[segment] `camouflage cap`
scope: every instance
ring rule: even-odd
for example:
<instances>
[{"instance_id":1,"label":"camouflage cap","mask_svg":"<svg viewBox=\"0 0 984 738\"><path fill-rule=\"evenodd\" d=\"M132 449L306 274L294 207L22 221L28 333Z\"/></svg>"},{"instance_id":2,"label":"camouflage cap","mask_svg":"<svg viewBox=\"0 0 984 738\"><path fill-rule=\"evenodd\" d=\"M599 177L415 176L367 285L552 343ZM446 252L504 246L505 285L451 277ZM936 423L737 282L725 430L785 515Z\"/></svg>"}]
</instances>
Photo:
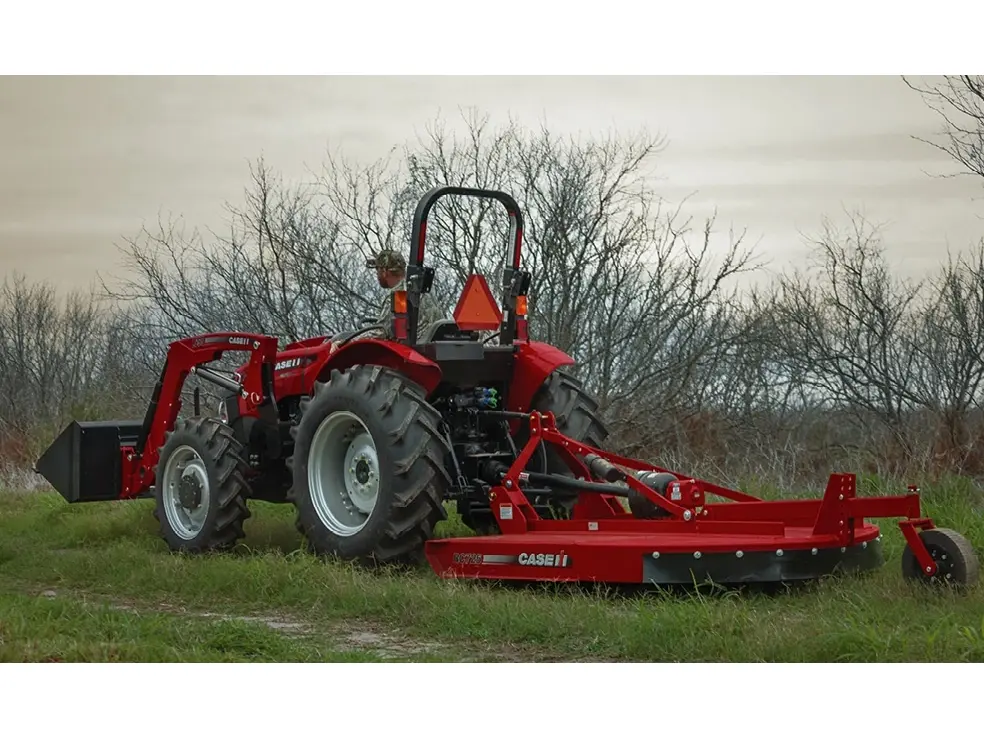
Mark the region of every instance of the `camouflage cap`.
<instances>
[{"instance_id":1,"label":"camouflage cap","mask_svg":"<svg viewBox=\"0 0 984 738\"><path fill-rule=\"evenodd\" d=\"M393 250L382 250L374 257L367 259L366 264L368 268L380 268L392 271L401 271L406 269L406 260L404 256Z\"/></svg>"}]
</instances>

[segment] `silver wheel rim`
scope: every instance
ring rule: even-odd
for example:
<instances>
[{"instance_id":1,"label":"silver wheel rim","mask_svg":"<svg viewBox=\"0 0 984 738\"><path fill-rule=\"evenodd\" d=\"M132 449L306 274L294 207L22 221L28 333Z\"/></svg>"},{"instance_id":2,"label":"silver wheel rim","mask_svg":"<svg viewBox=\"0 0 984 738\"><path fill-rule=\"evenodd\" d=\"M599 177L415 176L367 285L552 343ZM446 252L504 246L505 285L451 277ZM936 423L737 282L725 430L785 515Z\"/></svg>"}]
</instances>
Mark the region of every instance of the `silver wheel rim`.
<instances>
[{"instance_id":1,"label":"silver wheel rim","mask_svg":"<svg viewBox=\"0 0 984 738\"><path fill-rule=\"evenodd\" d=\"M161 481L163 507L170 527L182 540L191 540L200 534L204 527L208 513L210 500L210 489L207 469L201 456L190 446L179 446L170 456L164 470Z\"/></svg>"},{"instance_id":2,"label":"silver wheel rim","mask_svg":"<svg viewBox=\"0 0 984 738\"><path fill-rule=\"evenodd\" d=\"M321 522L334 534L345 537L353 536L364 528L375 507L379 489L379 464L375 444L365 424L354 414L346 411L340 411L332 414L321 423L312 440L308 461L308 485L313 506Z\"/></svg>"}]
</instances>

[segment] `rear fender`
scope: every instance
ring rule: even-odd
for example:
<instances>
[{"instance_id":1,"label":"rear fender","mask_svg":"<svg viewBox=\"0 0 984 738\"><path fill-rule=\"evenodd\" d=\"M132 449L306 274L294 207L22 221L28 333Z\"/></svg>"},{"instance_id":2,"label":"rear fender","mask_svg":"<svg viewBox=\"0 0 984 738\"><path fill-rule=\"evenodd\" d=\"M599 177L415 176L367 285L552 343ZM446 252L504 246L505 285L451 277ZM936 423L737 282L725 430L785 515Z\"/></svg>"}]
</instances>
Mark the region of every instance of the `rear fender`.
<instances>
[{"instance_id":1,"label":"rear fender","mask_svg":"<svg viewBox=\"0 0 984 738\"><path fill-rule=\"evenodd\" d=\"M375 365L387 367L401 373L422 387L426 396L430 395L441 381L442 373L440 368L437 364L413 349L405 345L373 338L360 338L344 345L339 349L327 355L323 362L310 365L305 373L304 380L305 387L310 393L315 381L327 381L332 371L336 369L342 371L357 365Z\"/></svg>"},{"instance_id":2,"label":"rear fender","mask_svg":"<svg viewBox=\"0 0 984 738\"><path fill-rule=\"evenodd\" d=\"M564 352L549 344L531 341L518 345L507 405L508 410L518 412L529 412L534 397L551 373L563 366L574 366L575 360Z\"/></svg>"}]
</instances>

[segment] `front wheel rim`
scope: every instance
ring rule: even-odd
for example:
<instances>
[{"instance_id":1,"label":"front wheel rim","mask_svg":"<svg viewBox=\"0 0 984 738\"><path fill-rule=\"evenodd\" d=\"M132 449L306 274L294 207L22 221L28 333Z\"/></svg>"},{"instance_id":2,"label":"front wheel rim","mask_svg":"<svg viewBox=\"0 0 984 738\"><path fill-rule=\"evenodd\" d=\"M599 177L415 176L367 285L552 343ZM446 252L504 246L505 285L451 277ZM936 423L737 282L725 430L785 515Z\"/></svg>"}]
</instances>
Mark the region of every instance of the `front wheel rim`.
<instances>
[{"instance_id":1,"label":"front wheel rim","mask_svg":"<svg viewBox=\"0 0 984 738\"><path fill-rule=\"evenodd\" d=\"M366 425L353 412L339 411L328 416L317 429L310 447L308 469L308 483L312 504L321 522L334 534L345 537L355 535L365 527L376 505L379 489L379 464L375 443Z\"/></svg>"},{"instance_id":2,"label":"front wheel rim","mask_svg":"<svg viewBox=\"0 0 984 738\"><path fill-rule=\"evenodd\" d=\"M183 540L192 540L204 530L210 504L210 487L207 468L201 456L190 446L185 445L177 448L169 457L161 479L162 493L162 502L167 520L174 533Z\"/></svg>"}]
</instances>

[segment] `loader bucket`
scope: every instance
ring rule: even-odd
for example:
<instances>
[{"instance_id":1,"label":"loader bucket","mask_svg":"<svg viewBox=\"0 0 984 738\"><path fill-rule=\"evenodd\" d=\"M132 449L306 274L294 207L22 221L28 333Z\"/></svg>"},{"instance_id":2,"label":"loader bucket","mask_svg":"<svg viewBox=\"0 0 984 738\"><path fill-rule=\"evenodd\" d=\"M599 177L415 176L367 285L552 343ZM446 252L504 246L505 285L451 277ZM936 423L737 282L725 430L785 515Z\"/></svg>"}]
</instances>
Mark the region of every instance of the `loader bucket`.
<instances>
[{"instance_id":1,"label":"loader bucket","mask_svg":"<svg viewBox=\"0 0 984 738\"><path fill-rule=\"evenodd\" d=\"M121 497L122 473L121 447L135 445L142 425L142 421L72 421L40 457L35 468L68 503L115 500Z\"/></svg>"}]
</instances>

